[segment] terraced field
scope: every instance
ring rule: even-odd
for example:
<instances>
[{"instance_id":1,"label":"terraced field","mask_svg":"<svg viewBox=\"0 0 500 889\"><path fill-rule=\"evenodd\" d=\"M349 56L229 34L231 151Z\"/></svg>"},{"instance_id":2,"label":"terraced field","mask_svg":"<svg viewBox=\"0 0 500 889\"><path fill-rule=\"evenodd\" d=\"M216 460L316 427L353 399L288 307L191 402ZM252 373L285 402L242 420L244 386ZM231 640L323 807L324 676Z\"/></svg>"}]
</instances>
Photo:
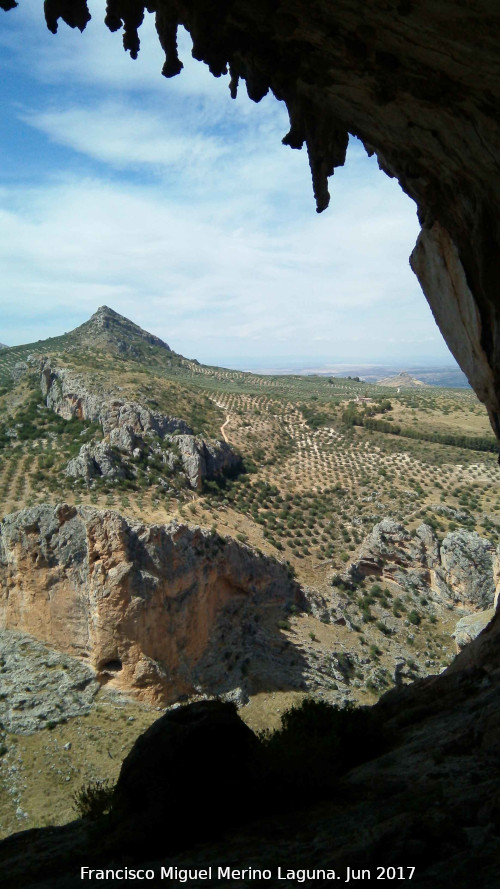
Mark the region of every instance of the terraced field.
<instances>
[{"instance_id":1,"label":"terraced field","mask_svg":"<svg viewBox=\"0 0 500 889\"><path fill-rule=\"evenodd\" d=\"M416 525L424 518L442 533L459 526L477 530L497 542L500 522L500 506L495 453L390 434L392 422L418 434L436 431L493 441L485 411L471 391L428 389L395 392L349 380L314 377L264 377L216 368L207 368L184 359L152 369L128 358L117 368L115 356L95 354L90 372L96 382L102 377L124 397L135 398L145 405L180 415L233 445L243 456L246 473L221 487L210 483L201 496L187 490L167 493L161 486L115 485L95 482L89 487L67 478L64 471L67 461L88 437L80 424L46 416L36 381L13 383L11 377L0 391L0 408L5 419L0 454L0 507L3 513L48 498L114 507L149 520L164 521L173 516L219 525L270 551L279 552L293 563L299 575L315 576L326 567L340 568L368 528L385 515ZM383 419L387 432L349 423L352 411ZM67 365L80 371L90 361L78 350L63 353ZM0 357L5 372L19 358L8 349Z\"/></svg>"},{"instance_id":2,"label":"terraced field","mask_svg":"<svg viewBox=\"0 0 500 889\"><path fill-rule=\"evenodd\" d=\"M162 523L174 518L214 528L289 563L301 583L328 598L335 578L353 558L361 541L383 517L395 518L411 530L426 520L440 537L457 528L474 530L497 546L500 533L500 494L494 441L485 410L470 390L423 387L398 391L351 379L295 376L262 376L202 365L178 355L123 318L107 311L116 329L105 342L88 343L88 325L50 341L0 351L0 509L3 514L44 500L84 503L116 509L129 516ZM12 379L15 365L33 355L56 355L60 366L67 367L86 378L91 389L113 391L118 397L186 419L197 432L225 439L243 455L243 470L237 477L208 482L199 493L184 485L166 487L155 473L123 479L74 480L66 475L66 465L85 442L102 438L102 429L76 420L67 421L48 410L41 395L37 361ZM311 616L295 626L297 644L309 645L307 633L318 637L328 631L309 624ZM329 646L341 631L329 628Z\"/></svg>"},{"instance_id":3,"label":"terraced field","mask_svg":"<svg viewBox=\"0 0 500 889\"><path fill-rule=\"evenodd\" d=\"M371 702L395 682L395 663L405 661L409 679L441 670L453 657L455 646L451 636L459 614L449 601L428 598L410 584L405 590L391 579L368 578L352 589L342 583L342 573L355 557L364 538L383 517L393 518L412 531L425 520L441 538L454 529L474 530L497 546L500 539L500 497L496 447L485 410L470 390L426 388L396 390L350 379L296 376L263 376L201 365L177 354L126 320L107 311L119 334L111 328L108 340L88 340L88 325L52 340L0 351L0 514L41 502L87 503L152 522L164 523L173 519L213 528L289 564L312 602L321 604L303 613L291 610L277 628L296 649L304 665L304 679L317 696L336 701ZM84 443L102 441L103 428L75 417L69 421L47 408L40 387L40 360L49 356L79 376L90 390L184 419L197 434L224 439L243 456L240 474L206 482L200 491L161 478L161 466L122 478L70 479L65 468ZM33 790L29 761L42 760L47 742L42 733L31 742L9 737L3 766L26 770L25 790L8 801L3 831L8 833L20 826L16 806L26 797L32 825L51 817L42 795ZM104 752L89 744L82 753L82 763L50 804L60 822L71 818L70 790L82 779L116 778L116 764L129 742L124 734L133 734L127 720L125 733L113 728L116 745ZM304 693L285 689L256 695L241 713L257 729L278 725L281 712ZM81 743L85 728L71 719L52 736L60 745ZM157 714L132 708L138 726L148 723ZM98 727L105 718L120 724L120 711L91 716Z\"/></svg>"},{"instance_id":4,"label":"terraced field","mask_svg":"<svg viewBox=\"0 0 500 889\"><path fill-rule=\"evenodd\" d=\"M411 528L425 520L443 533L460 525L487 535L496 542L500 523L500 503L495 455L371 432L362 428L345 428L338 417L319 429L311 429L299 407L290 400L278 400L270 396L218 392L213 398L226 414L225 435L259 469L207 494L203 500L213 511L224 510L226 524L263 548L280 552L295 565L299 578L316 584L347 561L366 531L384 515L396 518ZM469 394L456 394L460 418L466 407L474 416L477 409ZM454 403L455 392L438 396L446 403ZM425 408L432 396L418 394ZM317 390L328 384L316 381ZM417 398L412 396L411 411Z\"/></svg>"}]
</instances>

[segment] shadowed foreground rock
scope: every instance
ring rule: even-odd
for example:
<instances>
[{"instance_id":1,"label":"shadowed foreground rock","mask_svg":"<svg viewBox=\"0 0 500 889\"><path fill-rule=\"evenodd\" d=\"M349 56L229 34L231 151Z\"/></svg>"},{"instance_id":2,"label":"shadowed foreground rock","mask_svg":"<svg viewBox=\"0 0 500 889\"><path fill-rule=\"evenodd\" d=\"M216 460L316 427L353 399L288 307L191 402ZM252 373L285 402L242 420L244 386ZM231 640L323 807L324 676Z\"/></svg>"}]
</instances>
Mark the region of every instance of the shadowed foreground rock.
<instances>
[{"instance_id":1,"label":"shadowed foreground rock","mask_svg":"<svg viewBox=\"0 0 500 889\"><path fill-rule=\"evenodd\" d=\"M168 712L151 726L137 741L123 763L116 789L112 816L120 825L120 833L132 849L155 850L165 845L173 849L218 835L227 828L249 820L257 814L262 793L258 778L258 741L254 734L238 716L235 705L214 701L203 701Z\"/></svg>"},{"instance_id":2,"label":"shadowed foreground rock","mask_svg":"<svg viewBox=\"0 0 500 889\"><path fill-rule=\"evenodd\" d=\"M0 844L0 878L5 889L75 889L81 885L79 867L150 867L159 878L161 867L213 868L212 880L189 879L189 887L233 885L218 876L217 866L270 868L275 878L278 866L297 869L334 868L343 880L347 868L369 868L375 880L378 867L416 867L411 886L421 889L497 889L500 848L500 616L460 654L446 673L388 693L372 711L391 739L389 751L375 757L367 744L364 762L339 779L321 803L302 800L298 809L289 798L285 809L275 783L258 766L256 739L239 721L233 707L213 702L190 705L161 718L137 743L125 761L117 788L114 813L93 823L78 821L61 828L32 830L11 837ZM304 878L303 886L325 885L322 881ZM251 887L256 881L243 878L236 884ZM266 885L288 885L275 879ZM99 885L116 885L116 881L108 880Z\"/></svg>"}]
</instances>

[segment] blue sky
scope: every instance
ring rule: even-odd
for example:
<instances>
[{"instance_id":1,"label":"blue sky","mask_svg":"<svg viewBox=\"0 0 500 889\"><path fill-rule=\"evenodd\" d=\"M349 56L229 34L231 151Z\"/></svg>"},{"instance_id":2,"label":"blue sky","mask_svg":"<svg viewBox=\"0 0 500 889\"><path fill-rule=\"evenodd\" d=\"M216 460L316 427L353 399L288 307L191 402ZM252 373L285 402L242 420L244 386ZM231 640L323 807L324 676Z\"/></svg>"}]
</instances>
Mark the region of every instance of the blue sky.
<instances>
[{"instance_id":1,"label":"blue sky","mask_svg":"<svg viewBox=\"0 0 500 889\"><path fill-rule=\"evenodd\" d=\"M242 84L237 101L229 99L228 78L213 79L204 65L191 59L189 35L180 35L180 52L185 68L178 77L168 81L160 75L163 57L150 15L141 30L141 52L136 62L123 52L120 34L110 34L103 24L103 2L89 4L93 17L83 35L61 24L56 37L46 30L39 0L21 0L18 9L0 15L0 51L2 56L0 178L0 260L2 272L0 342L12 345L62 333L85 321L103 303L166 339L175 350L203 361L228 365L298 363L378 362L408 365L423 362L453 363L407 260L419 231L414 205L352 139L346 165L330 180L331 202L327 212L316 215L306 151L297 152L280 145L289 125L285 107L269 95L257 106L248 99Z\"/></svg>"}]
</instances>

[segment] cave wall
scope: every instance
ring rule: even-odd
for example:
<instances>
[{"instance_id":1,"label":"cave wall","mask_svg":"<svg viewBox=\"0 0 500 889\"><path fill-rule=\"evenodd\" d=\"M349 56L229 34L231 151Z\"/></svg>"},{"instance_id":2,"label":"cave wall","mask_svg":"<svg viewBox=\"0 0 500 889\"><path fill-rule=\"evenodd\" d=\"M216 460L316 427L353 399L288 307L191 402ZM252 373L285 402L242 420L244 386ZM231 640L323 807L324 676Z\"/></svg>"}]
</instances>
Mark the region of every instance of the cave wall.
<instances>
[{"instance_id":1,"label":"cave wall","mask_svg":"<svg viewBox=\"0 0 500 889\"><path fill-rule=\"evenodd\" d=\"M176 48L176 27L183 25L193 38L193 55L206 63L215 76L231 72L230 92L235 97L240 79L245 82L249 96L257 102L270 90L287 105L291 127L283 142L293 148L307 146L318 213L329 204L328 177L344 162L349 132L360 138L388 175L397 177L402 188L417 204L422 231L410 261L446 341L478 395L487 406L494 431L500 439L500 310L497 290L500 268L500 222L497 208L500 185L500 114L500 11L496 0L291 0L151 0L108 0L105 22L112 31L123 29L124 48L135 58L140 48L139 33L145 10L156 13L157 33L167 56L162 73L168 78L182 71ZM90 17L84 0L45 0L46 25L56 33L59 19L83 31ZM1 8L13 9L15 0L0 0Z\"/></svg>"}]
</instances>

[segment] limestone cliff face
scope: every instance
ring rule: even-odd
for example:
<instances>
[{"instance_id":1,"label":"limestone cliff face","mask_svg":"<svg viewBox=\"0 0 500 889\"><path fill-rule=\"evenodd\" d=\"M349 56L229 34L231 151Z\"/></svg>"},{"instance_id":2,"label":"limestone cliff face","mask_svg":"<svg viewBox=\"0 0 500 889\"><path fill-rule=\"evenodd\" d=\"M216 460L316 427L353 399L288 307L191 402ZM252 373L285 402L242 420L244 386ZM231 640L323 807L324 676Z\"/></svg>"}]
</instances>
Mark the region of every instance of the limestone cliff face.
<instances>
[{"instance_id":1,"label":"limestone cliff face","mask_svg":"<svg viewBox=\"0 0 500 889\"><path fill-rule=\"evenodd\" d=\"M389 519L383 519L364 540L354 561L349 568L349 576L355 580L371 574L394 579L404 587L408 584L432 591L443 599L473 610L491 608L495 599L495 588L498 581L499 556L492 544L477 534L463 529L448 533L440 544L431 527L422 523L412 535L402 524Z\"/></svg>"},{"instance_id":2,"label":"limestone cliff face","mask_svg":"<svg viewBox=\"0 0 500 889\"><path fill-rule=\"evenodd\" d=\"M99 423L102 427L105 435L109 435L113 430L124 427L137 434L148 432L162 437L167 434L177 432L185 434L192 434L192 430L184 420L152 411L136 402L128 402L113 396L109 391L98 392L90 390L85 377L48 360L43 360L41 366L41 374L40 383L42 394L46 401L47 406L60 416L68 420L76 417L81 420Z\"/></svg>"},{"instance_id":3,"label":"limestone cliff face","mask_svg":"<svg viewBox=\"0 0 500 889\"><path fill-rule=\"evenodd\" d=\"M111 448L105 442L88 442L81 447L79 454L68 462L66 469L66 474L71 477L78 478L84 478L88 480L98 477L113 478L123 478L125 475L124 467Z\"/></svg>"},{"instance_id":4,"label":"limestone cliff face","mask_svg":"<svg viewBox=\"0 0 500 889\"><path fill-rule=\"evenodd\" d=\"M171 702L183 694L228 692L241 685L251 689L253 682L266 683L274 671L279 674L278 642L266 636L262 624L268 609L301 603L300 587L291 580L285 567L232 541L198 528L177 525L151 526L128 520L113 512L81 507L43 505L6 516L0 525L0 627L25 631L65 652L85 659L97 672L99 680L135 692L148 701Z\"/></svg>"},{"instance_id":5,"label":"limestone cliff face","mask_svg":"<svg viewBox=\"0 0 500 889\"><path fill-rule=\"evenodd\" d=\"M242 459L226 442L207 439L196 435L184 420L153 411L136 402L121 400L109 391L94 391L85 376L59 366L53 361L43 359L40 368L40 386L48 408L68 420L74 417L101 425L106 440L105 444L93 442L83 445L77 457L70 461L66 470L68 475L88 481L96 476L115 477L133 474L133 468L124 464L108 444L120 450L125 458L159 456L163 462L167 474L179 468L184 474L190 486L199 491L205 478L211 479L237 469ZM173 446L178 457L157 447L158 440Z\"/></svg>"},{"instance_id":6,"label":"limestone cliff face","mask_svg":"<svg viewBox=\"0 0 500 889\"><path fill-rule=\"evenodd\" d=\"M205 440L201 436L179 435L170 440L178 448L184 471L191 487L199 491L205 478L212 479L225 473L230 472L239 466L241 459L225 441Z\"/></svg>"}]
</instances>

